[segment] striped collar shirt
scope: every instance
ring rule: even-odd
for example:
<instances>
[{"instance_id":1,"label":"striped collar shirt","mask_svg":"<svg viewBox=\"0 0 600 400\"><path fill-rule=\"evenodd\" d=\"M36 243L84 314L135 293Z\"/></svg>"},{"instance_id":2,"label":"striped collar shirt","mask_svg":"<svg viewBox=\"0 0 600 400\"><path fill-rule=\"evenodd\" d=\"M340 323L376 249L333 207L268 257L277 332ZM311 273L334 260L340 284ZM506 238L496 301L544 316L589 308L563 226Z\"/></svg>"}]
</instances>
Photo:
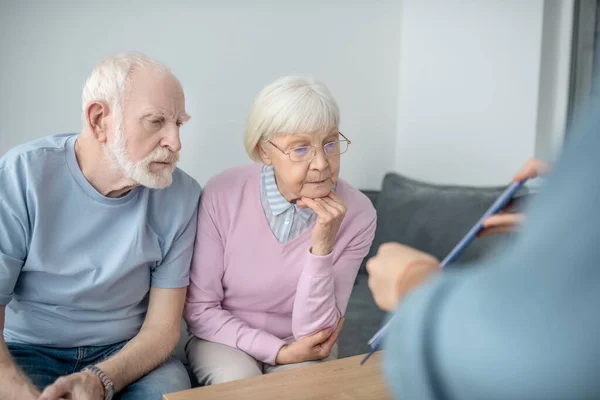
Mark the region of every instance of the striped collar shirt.
<instances>
[{"instance_id":1,"label":"striped collar shirt","mask_svg":"<svg viewBox=\"0 0 600 400\"><path fill-rule=\"evenodd\" d=\"M272 232L280 243L286 243L292 240L298 236L313 224L316 220L316 214L310 209L304 209L296 205L289 202L282 196L277 187L273 166L264 166L261 172L260 181L260 187L261 201L264 212Z\"/></svg>"}]
</instances>

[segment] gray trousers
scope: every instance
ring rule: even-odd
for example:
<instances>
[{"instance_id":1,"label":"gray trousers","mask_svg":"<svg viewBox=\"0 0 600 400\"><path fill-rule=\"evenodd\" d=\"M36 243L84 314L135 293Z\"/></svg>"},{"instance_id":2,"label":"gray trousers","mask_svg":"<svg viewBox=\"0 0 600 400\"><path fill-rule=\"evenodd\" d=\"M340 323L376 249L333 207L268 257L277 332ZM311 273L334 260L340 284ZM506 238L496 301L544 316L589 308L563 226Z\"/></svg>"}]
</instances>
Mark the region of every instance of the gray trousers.
<instances>
[{"instance_id":1,"label":"gray trousers","mask_svg":"<svg viewBox=\"0 0 600 400\"><path fill-rule=\"evenodd\" d=\"M192 369L200 385L205 386L233 381L290 369L300 368L309 365L336 359L338 355L338 347L337 342L333 347L329 357L319 361L301 362L303 363L280 365L272 365L261 362L255 359L243 351L226 345L203 340L191 335L186 345L186 355Z\"/></svg>"}]
</instances>

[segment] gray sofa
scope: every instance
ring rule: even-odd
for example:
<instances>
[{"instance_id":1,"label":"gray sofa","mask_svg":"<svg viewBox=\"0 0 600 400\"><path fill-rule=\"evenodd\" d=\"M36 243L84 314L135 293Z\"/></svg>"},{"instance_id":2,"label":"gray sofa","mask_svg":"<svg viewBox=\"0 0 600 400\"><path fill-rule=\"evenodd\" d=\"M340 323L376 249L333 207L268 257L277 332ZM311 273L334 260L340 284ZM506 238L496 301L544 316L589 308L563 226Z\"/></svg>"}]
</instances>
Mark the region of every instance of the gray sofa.
<instances>
[{"instance_id":1,"label":"gray sofa","mask_svg":"<svg viewBox=\"0 0 600 400\"><path fill-rule=\"evenodd\" d=\"M366 260L375 254L380 244L391 241L399 242L430 253L441 260L446 255L488 208L504 189L504 187L473 187L446 185L435 185L412 180L395 173L389 173L383 178L381 191L363 190L372 201L377 211L378 223L374 242L360 270L347 308L345 325L339 339L339 354L341 358L363 353L368 350L367 342L380 326L385 314L375 305L367 284L368 278L365 269ZM500 250L503 243L511 237L496 235L475 240L450 268L464 268L470 263ZM176 350L176 354L187 364L185 357L184 346L188 336L182 321L182 339ZM516 209L524 207L526 190L518 195L515 204Z\"/></svg>"}]
</instances>

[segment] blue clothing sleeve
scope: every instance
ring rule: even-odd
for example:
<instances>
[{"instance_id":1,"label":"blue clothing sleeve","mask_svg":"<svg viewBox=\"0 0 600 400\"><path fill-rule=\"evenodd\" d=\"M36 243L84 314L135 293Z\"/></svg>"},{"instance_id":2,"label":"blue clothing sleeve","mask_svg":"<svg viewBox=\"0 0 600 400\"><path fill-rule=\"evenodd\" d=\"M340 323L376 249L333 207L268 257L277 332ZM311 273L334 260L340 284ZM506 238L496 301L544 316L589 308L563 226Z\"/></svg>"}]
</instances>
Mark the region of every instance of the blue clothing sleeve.
<instances>
[{"instance_id":1,"label":"blue clothing sleeve","mask_svg":"<svg viewBox=\"0 0 600 400\"><path fill-rule=\"evenodd\" d=\"M152 271L151 282L152 287L169 289L187 287L189 283L189 274L197 228L198 203L199 195L191 197L195 200L191 201L188 208L194 212L188 219L183 230L173 242L161 263ZM198 194L200 190L198 186Z\"/></svg>"},{"instance_id":2,"label":"blue clothing sleeve","mask_svg":"<svg viewBox=\"0 0 600 400\"><path fill-rule=\"evenodd\" d=\"M27 246L29 225L25 200L22 196L16 172L6 167L0 167L0 290L0 305L5 305L10 302L14 289L27 255Z\"/></svg>"},{"instance_id":3,"label":"blue clothing sleeve","mask_svg":"<svg viewBox=\"0 0 600 400\"><path fill-rule=\"evenodd\" d=\"M524 231L511 246L495 258L467 269L448 270L413 292L400 304L384 345L383 366L386 379L395 399L459 399L466 400L567 399L600 398L600 318L598 312L600 301L600 155L600 118L596 114L568 136L570 142L545 185L532 205Z\"/></svg>"}]
</instances>

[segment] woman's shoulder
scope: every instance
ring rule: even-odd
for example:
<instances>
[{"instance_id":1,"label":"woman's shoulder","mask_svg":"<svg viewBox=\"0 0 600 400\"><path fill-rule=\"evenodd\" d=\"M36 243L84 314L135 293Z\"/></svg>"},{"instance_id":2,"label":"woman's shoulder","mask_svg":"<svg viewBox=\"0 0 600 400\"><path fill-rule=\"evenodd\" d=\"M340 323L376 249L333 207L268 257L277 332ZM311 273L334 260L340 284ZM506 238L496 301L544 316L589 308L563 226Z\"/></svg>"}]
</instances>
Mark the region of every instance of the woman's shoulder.
<instances>
[{"instance_id":1,"label":"woman's shoulder","mask_svg":"<svg viewBox=\"0 0 600 400\"><path fill-rule=\"evenodd\" d=\"M366 195L346 181L339 178L336 189L336 193L345 203L347 208L346 217L358 218L367 220L369 222L376 219L376 211L370 199Z\"/></svg>"},{"instance_id":2,"label":"woman's shoulder","mask_svg":"<svg viewBox=\"0 0 600 400\"><path fill-rule=\"evenodd\" d=\"M205 196L218 196L226 192L228 196L231 196L238 192L242 193L248 186L248 184L254 184L258 185L258 181L262 165L257 163L250 163L226 169L211 178L205 186L202 195Z\"/></svg>"}]
</instances>

